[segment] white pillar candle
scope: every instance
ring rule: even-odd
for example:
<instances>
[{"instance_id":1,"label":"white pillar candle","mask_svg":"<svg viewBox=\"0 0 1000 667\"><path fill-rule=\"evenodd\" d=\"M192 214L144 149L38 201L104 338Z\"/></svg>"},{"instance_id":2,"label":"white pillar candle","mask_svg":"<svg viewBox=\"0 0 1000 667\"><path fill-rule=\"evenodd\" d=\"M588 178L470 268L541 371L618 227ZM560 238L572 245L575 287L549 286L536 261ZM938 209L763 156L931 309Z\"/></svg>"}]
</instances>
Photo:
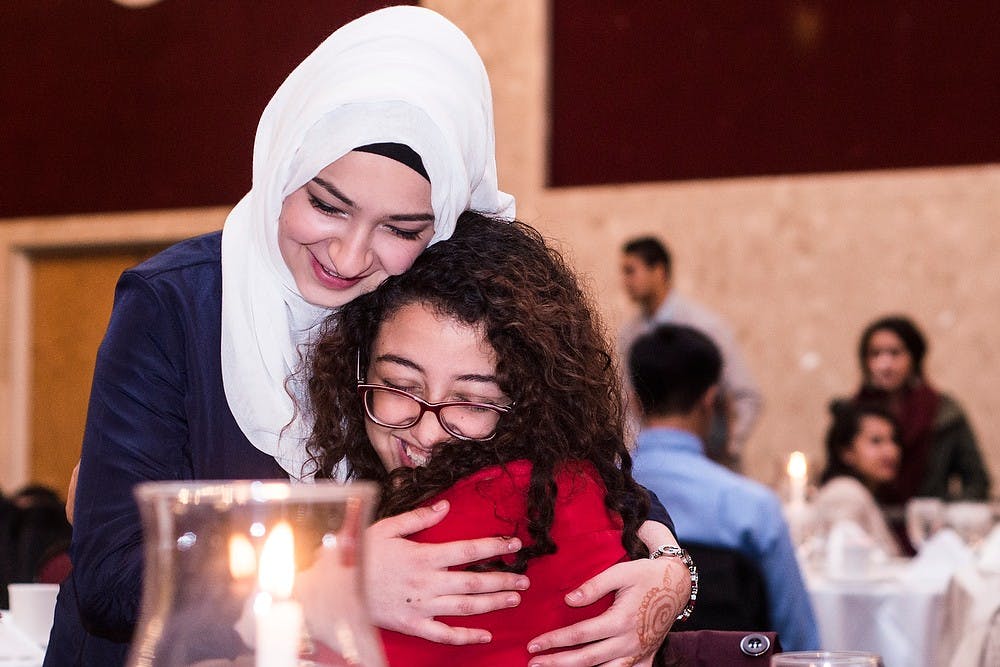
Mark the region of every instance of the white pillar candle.
<instances>
[{"instance_id":1,"label":"white pillar candle","mask_svg":"<svg viewBox=\"0 0 1000 667\"><path fill-rule=\"evenodd\" d=\"M288 522L279 522L272 530L265 543L261 553L258 570L258 582L260 590L254 602L254 611L256 618L256 667L297 667L304 618L301 605L291 599L295 576L294 537Z\"/></svg>"},{"instance_id":2,"label":"white pillar candle","mask_svg":"<svg viewBox=\"0 0 1000 667\"><path fill-rule=\"evenodd\" d=\"M787 467L787 471L789 478L789 502L793 505L805 505L806 497L807 471L807 464L805 456L801 451L793 451L790 456Z\"/></svg>"},{"instance_id":3,"label":"white pillar candle","mask_svg":"<svg viewBox=\"0 0 1000 667\"><path fill-rule=\"evenodd\" d=\"M256 667L295 667L299 664L300 636L304 620L301 605L291 600L273 600L265 593L261 593L255 603L254 608L257 619Z\"/></svg>"}]
</instances>

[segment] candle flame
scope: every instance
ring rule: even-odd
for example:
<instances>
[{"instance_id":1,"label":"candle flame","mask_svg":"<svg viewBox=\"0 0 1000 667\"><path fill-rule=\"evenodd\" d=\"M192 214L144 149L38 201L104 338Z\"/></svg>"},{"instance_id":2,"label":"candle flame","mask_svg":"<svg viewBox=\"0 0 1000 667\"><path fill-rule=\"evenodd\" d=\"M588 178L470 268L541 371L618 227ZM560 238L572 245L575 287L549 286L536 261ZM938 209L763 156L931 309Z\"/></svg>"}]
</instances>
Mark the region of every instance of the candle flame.
<instances>
[{"instance_id":1,"label":"candle flame","mask_svg":"<svg viewBox=\"0 0 1000 667\"><path fill-rule=\"evenodd\" d=\"M229 565L231 576L235 579L240 579L252 576L256 571L257 567L255 550L247 537L241 534L235 534L230 537L229 544Z\"/></svg>"},{"instance_id":2,"label":"candle flame","mask_svg":"<svg viewBox=\"0 0 1000 667\"><path fill-rule=\"evenodd\" d=\"M803 452L799 451L793 451L790 456L787 467L787 473L791 478L800 479L805 479L807 472L807 465L806 458Z\"/></svg>"},{"instance_id":3,"label":"candle flame","mask_svg":"<svg viewBox=\"0 0 1000 667\"><path fill-rule=\"evenodd\" d=\"M268 593L277 598L287 598L291 596L293 588L295 575L294 536L290 526L287 522L283 521L275 525L264 544L260 558L258 577L258 582L261 590Z\"/></svg>"}]
</instances>

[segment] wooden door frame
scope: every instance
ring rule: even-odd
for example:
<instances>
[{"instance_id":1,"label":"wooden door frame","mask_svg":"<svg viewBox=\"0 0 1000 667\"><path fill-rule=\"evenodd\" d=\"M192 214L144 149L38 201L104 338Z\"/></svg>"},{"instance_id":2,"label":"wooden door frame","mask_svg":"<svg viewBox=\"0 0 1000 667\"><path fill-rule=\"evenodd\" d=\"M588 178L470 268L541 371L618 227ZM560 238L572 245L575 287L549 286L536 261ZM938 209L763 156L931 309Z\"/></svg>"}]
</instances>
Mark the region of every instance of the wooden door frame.
<instances>
[{"instance_id":1,"label":"wooden door frame","mask_svg":"<svg viewBox=\"0 0 1000 667\"><path fill-rule=\"evenodd\" d=\"M220 229L230 209L225 207L6 219L0 221L0 489L9 494L29 481L31 454L30 404L32 361L31 357L32 295L33 264L38 252L58 250L84 250L88 248L123 248L172 243L191 236Z\"/></svg>"}]
</instances>

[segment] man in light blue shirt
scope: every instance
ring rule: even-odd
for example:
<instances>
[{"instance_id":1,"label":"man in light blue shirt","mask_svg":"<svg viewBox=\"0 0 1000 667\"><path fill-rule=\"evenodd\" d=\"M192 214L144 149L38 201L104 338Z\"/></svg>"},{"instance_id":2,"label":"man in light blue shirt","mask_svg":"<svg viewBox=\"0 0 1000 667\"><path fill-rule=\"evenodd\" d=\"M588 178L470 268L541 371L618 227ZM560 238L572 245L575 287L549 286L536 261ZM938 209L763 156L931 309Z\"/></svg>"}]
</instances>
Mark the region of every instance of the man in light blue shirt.
<instances>
[{"instance_id":1,"label":"man in light blue shirt","mask_svg":"<svg viewBox=\"0 0 1000 667\"><path fill-rule=\"evenodd\" d=\"M764 485L739 475L714 462L705 455L703 441L709 429L722 366L720 351L709 338L692 327L664 324L639 337L631 347L628 364L632 385L644 415L632 472L637 480L661 498L674 520L678 540L737 550L757 564L765 580L769 618L785 650L818 650L819 636L812 608L797 562L778 496Z\"/></svg>"}]
</instances>

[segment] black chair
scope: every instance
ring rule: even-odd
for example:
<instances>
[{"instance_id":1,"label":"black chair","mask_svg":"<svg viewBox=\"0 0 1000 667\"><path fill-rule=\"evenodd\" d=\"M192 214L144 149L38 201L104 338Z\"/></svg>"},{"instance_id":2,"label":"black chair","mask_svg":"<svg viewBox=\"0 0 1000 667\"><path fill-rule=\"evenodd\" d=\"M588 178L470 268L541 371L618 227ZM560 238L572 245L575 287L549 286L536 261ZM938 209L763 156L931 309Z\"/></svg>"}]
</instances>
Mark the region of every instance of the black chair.
<instances>
[{"instance_id":1,"label":"black chair","mask_svg":"<svg viewBox=\"0 0 1000 667\"><path fill-rule=\"evenodd\" d=\"M10 498L0 496L0 608L7 608L9 603L7 584L39 582L59 583L51 580L68 574L68 553L72 529L66 518L64 503L54 491L39 485L28 485Z\"/></svg>"},{"instance_id":2,"label":"black chair","mask_svg":"<svg viewBox=\"0 0 1000 667\"><path fill-rule=\"evenodd\" d=\"M699 592L694 611L688 621L677 625L676 630L716 630L773 631L769 618L765 582L758 566L739 551L702 544L683 543L683 545L691 555L699 571Z\"/></svg>"}]
</instances>

